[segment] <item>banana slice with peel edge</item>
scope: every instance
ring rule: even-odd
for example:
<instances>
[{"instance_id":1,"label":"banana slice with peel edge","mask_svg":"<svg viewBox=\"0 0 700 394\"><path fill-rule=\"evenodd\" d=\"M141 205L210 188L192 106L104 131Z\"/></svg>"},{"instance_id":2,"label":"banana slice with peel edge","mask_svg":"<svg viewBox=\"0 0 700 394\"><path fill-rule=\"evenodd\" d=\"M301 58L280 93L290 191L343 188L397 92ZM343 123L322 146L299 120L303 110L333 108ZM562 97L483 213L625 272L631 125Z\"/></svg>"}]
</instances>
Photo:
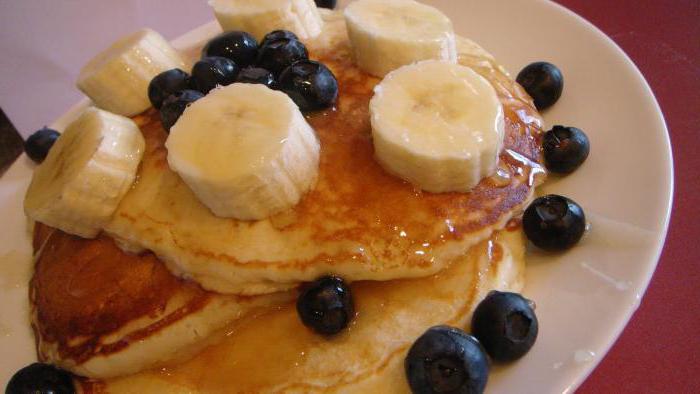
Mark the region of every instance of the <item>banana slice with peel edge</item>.
<instances>
[{"instance_id":1,"label":"banana slice with peel edge","mask_svg":"<svg viewBox=\"0 0 700 394\"><path fill-rule=\"evenodd\" d=\"M77 87L89 97L97 107L124 116L134 116L148 109L151 105L147 93L148 85L154 77L162 72L176 68L187 69L185 62L175 49L158 33L150 29L143 29L121 38L86 64L81 70L77 82Z\"/></svg>"},{"instance_id":2,"label":"banana slice with peel edge","mask_svg":"<svg viewBox=\"0 0 700 394\"><path fill-rule=\"evenodd\" d=\"M72 234L87 238L94 238L109 220L123 197L134 182L137 170L145 149L145 141L137 125L130 119L91 107L87 109L72 123L66 129L53 146L44 162L36 168L24 200L25 213L32 219Z\"/></svg>"},{"instance_id":3,"label":"banana slice with peel edge","mask_svg":"<svg viewBox=\"0 0 700 394\"><path fill-rule=\"evenodd\" d=\"M348 5L344 12L355 61L362 70L378 77L382 77L401 66L424 60L432 59L456 62L457 57L456 42L452 24L448 17L435 8L410 0L357 0Z\"/></svg>"},{"instance_id":4,"label":"banana slice with peel edge","mask_svg":"<svg viewBox=\"0 0 700 394\"><path fill-rule=\"evenodd\" d=\"M323 26L323 21L314 0L210 0L209 5L213 8L216 17L224 31L239 30L250 32L259 42L269 32L282 29L292 31L302 40L312 38L320 34Z\"/></svg>"},{"instance_id":5,"label":"banana slice with peel edge","mask_svg":"<svg viewBox=\"0 0 700 394\"><path fill-rule=\"evenodd\" d=\"M496 170L499 153L503 144L505 122L503 109L495 91L488 81L468 67L441 61L424 61L415 64L402 67L388 74L380 84L375 87L375 93L370 102L371 125L376 158L387 171L429 192L467 192L483 178L489 176Z\"/></svg>"},{"instance_id":6,"label":"banana slice with peel edge","mask_svg":"<svg viewBox=\"0 0 700 394\"><path fill-rule=\"evenodd\" d=\"M212 90L207 96L190 105L170 131L166 144L170 168L178 173L202 203L208 207L216 216L237 218L243 220L259 220L290 208L298 203L303 195L314 185L318 172L320 145L315 133L292 100L282 92L272 90L263 85L237 83Z\"/></svg>"}]
</instances>

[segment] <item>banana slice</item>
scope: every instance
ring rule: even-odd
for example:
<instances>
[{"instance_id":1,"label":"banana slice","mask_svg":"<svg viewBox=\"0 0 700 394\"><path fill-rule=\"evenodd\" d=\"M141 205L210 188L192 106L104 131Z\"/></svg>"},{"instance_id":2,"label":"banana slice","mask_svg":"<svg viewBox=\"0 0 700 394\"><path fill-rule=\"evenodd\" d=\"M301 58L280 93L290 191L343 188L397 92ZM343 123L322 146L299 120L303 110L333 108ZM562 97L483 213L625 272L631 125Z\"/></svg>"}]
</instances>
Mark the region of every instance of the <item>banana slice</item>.
<instances>
[{"instance_id":1,"label":"banana slice","mask_svg":"<svg viewBox=\"0 0 700 394\"><path fill-rule=\"evenodd\" d=\"M254 35L259 42L270 31L282 29L292 31L302 40L312 38L321 33L323 21L314 1L310 0L210 0L209 4L214 10L216 17L224 31L233 30L241 30L246 31Z\"/></svg>"},{"instance_id":2,"label":"banana slice","mask_svg":"<svg viewBox=\"0 0 700 394\"><path fill-rule=\"evenodd\" d=\"M258 84L235 84L215 89L206 96L190 105L173 127L166 142L169 166L176 171L204 205L218 216L249 220L263 219L297 204L304 193L312 187L317 177L320 145L316 135L292 100L287 95Z\"/></svg>"},{"instance_id":3,"label":"banana slice","mask_svg":"<svg viewBox=\"0 0 700 394\"><path fill-rule=\"evenodd\" d=\"M130 119L94 108L87 108L75 122L70 124L54 145L43 163L37 167L25 197L24 205L26 214L32 219L72 234L87 238L94 238L108 221L116 209L118 204L132 184L145 149L145 141L137 125Z\"/></svg>"},{"instance_id":4,"label":"banana slice","mask_svg":"<svg viewBox=\"0 0 700 394\"><path fill-rule=\"evenodd\" d=\"M150 107L147 91L149 83L155 76L164 71L176 68L186 69L185 63L181 57L159 33L149 29L144 29L122 38L87 63L80 72L76 86L81 90L100 108L120 115L131 116L141 113Z\"/></svg>"},{"instance_id":5,"label":"banana slice","mask_svg":"<svg viewBox=\"0 0 700 394\"><path fill-rule=\"evenodd\" d=\"M344 13L356 63L362 70L378 77L382 77L401 66L428 59L442 60L456 62L457 56L455 34L450 20L437 9L411 0L359 0L349 4Z\"/></svg>"},{"instance_id":6,"label":"banana slice","mask_svg":"<svg viewBox=\"0 0 700 394\"><path fill-rule=\"evenodd\" d=\"M425 61L402 67L388 74L380 84L375 87L375 93L370 102L372 133L377 160L387 171L429 192L467 192L483 178L495 172L504 135L504 111L493 87L482 77L468 67L441 61Z\"/></svg>"}]
</instances>

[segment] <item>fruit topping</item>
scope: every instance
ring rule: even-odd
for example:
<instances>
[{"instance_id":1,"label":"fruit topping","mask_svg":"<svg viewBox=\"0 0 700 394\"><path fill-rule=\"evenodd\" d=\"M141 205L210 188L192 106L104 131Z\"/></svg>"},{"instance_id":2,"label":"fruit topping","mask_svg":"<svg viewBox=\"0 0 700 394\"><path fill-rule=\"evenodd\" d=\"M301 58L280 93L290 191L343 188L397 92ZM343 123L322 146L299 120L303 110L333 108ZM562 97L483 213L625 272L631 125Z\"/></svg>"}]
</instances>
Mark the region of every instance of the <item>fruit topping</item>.
<instances>
[{"instance_id":1,"label":"fruit topping","mask_svg":"<svg viewBox=\"0 0 700 394\"><path fill-rule=\"evenodd\" d=\"M192 84L195 89L205 94L212 90L217 86L227 86L235 81L239 71L239 67L234 61L223 57L214 56L203 58L194 65L192 69Z\"/></svg>"},{"instance_id":2,"label":"fruit topping","mask_svg":"<svg viewBox=\"0 0 700 394\"><path fill-rule=\"evenodd\" d=\"M538 332L538 321L530 302L518 293L493 291L477 306L472 318L472 333L480 342L494 361L503 362L513 361L522 357L530 350L536 340Z\"/></svg>"},{"instance_id":3,"label":"fruit topping","mask_svg":"<svg viewBox=\"0 0 700 394\"><path fill-rule=\"evenodd\" d=\"M542 249L553 251L559 251L569 249L581 239L586 227L586 220L582 208L574 201L560 195L547 195L536 199L528 206L523 216L523 229L529 240L536 246Z\"/></svg>"},{"instance_id":4,"label":"fruit topping","mask_svg":"<svg viewBox=\"0 0 700 394\"><path fill-rule=\"evenodd\" d=\"M168 41L155 31L147 29L142 30L121 38L104 51L97 55L81 69L77 82L78 88L86 94L93 102L95 106L113 113L129 117L140 113L152 106L147 93L150 82L159 74L165 71L177 68L184 68L185 64L178 52L170 45Z\"/></svg>"},{"instance_id":5,"label":"fruit topping","mask_svg":"<svg viewBox=\"0 0 700 394\"><path fill-rule=\"evenodd\" d=\"M208 0L209 5L213 8L215 16L224 31L238 30L250 33L259 41L263 38L265 34L273 30L280 29L293 30L302 39L313 38L321 33L324 22L317 7L312 0Z\"/></svg>"},{"instance_id":6,"label":"fruit topping","mask_svg":"<svg viewBox=\"0 0 700 394\"><path fill-rule=\"evenodd\" d=\"M258 53L258 44L256 40L251 34L241 31L227 31L216 36L207 43L202 52L202 57L209 57L213 56L224 57L234 61L239 67L246 67L253 64L256 60Z\"/></svg>"},{"instance_id":7,"label":"fruit topping","mask_svg":"<svg viewBox=\"0 0 700 394\"><path fill-rule=\"evenodd\" d=\"M14 374L8 383L5 390L5 394L72 394L76 392L70 373L48 364L38 363L34 363L21 369Z\"/></svg>"},{"instance_id":8,"label":"fruit topping","mask_svg":"<svg viewBox=\"0 0 700 394\"><path fill-rule=\"evenodd\" d=\"M276 30L266 34L264 38L260 44L260 48L265 46L272 42L277 41L281 39L295 40L299 40L298 36L292 32L287 30Z\"/></svg>"},{"instance_id":9,"label":"fruit topping","mask_svg":"<svg viewBox=\"0 0 700 394\"><path fill-rule=\"evenodd\" d=\"M505 126L503 107L493 86L484 78L468 67L443 61L428 60L405 66L391 72L374 89L374 95L370 102L370 118L376 159L388 173L399 177L422 189L433 193L456 192L468 192L484 178L492 175L497 171L498 155L503 145Z\"/></svg>"},{"instance_id":10,"label":"fruit topping","mask_svg":"<svg viewBox=\"0 0 700 394\"><path fill-rule=\"evenodd\" d=\"M351 291L348 285L340 277L328 276L316 280L303 289L297 301L297 310L303 324L320 334L329 335L337 334L345 328L354 317L354 309Z\"/></svg>"},{"instance_id":11,"label":"fruit topping","mask_svg":"<svg viewBox=\"0 0 700 394\"><path fill-rule=\"evenodd\" d=\"M337 4L337 0L315 0L316 5L319 7L324 8L333 9L335 8Z\"/></svg>"},{"instance_id":12,"label":"fruit topping","mask_svg":"<svg viewBox=\"0 0 700 394\"><path fill-rule=\"evenodd\" d=\"M169 96L173 94L189 88L190 84L190 76L185 71L176 68L162 72L152 79L148 87L148 96L150 101L154 108L160 109L164 100Z\"/></svg>"},{"instance_id":13,"label":"fruit topping","mask_svg":"<svg viewBox=\"0 0 700 394\"><path fill-rule=\"evenodd\" d=\"M258 84L262 84L270 88L274 88L275 82L274 75L269 71L265 69L256 67L249 67L241 70L237 78L236 82L245 83Z\"/></svg>"},{"instance_id":14,"label":"fruit topping","mask_svg":"<svg viewBox=\"0 0 700 394\"><path fill-rule=\"evenodd\" d=\"M49 151L60 135L57 131L46 127L44 127L28 137L24 144L24 149L28 157L37 163L43 162L49 152Z\"/></svg>"},{"instance_id":15,"label":"fruit topping","mask_svg":"<svg viewBox=\"0 0 700 394\"><path fill-rule=\"evenodd\" d=\"M349 3L344 12L354 62L361 70L380 78L402 66L411 64L423 60L443 60L455 64L457 58L456 39L450 19L438 9L412 0L357 0Z\"/></svg>"},{"instance_id":16,"label":"fruit topping","mask_svg":"<svg viewBox=\"0 0 700 394\"><path fill-rule=\"evenodd\" d=\"M35 170L24 200L24 210L29 218L71 234L86 238L94 238L105 226L135 179L137 169L145 148L145 141L136 123L131 119L89 106L76 120L69 124L53 146L43 162Z\"/></svg>"},{"instance_id":17,"label":"fruit topping","mask_svg":"<svg viewBox=\"0 0 700 394\"><path fill-rule=\"evenodd\" d=\"M270 71L277 76L286 68L298 60L308 59L308 52L304 44L297 40L283 38L268 43L260 49L257 65Z\"/></svg>"},{"instance_id":18,"label":"fruit topping","mask_svg":"<svg viewBox=\"0 0 700 394\"><path fill-rule=\"evenodd\" d=\"M326 108L333 105L338 95L338 84L336 79L332 72L324 65L318 62L309 60L301 60L296 62L284 70L279 79L279 88L291 97L293 101L297 104L302 111L314 110Z\"/></svg>"},{"instance_id":19,"label":"fruit topping","mask_svg":"<svg viewBox=\"0 0 700 394\"><path fill-rule=\"evenodd\" d=\"M545 62L536 62L525 67L517 76L516 80L533 99L535 105L538 110L543 110L548 108L555 104L560 97L562 93L564 81L562 73L555 65Z\"/></svg>"},{"instance_id":20,"label":"fruit topping","mask_svg":"<svg viewBox=\"0 0 700 394\"><path fill-rule=\"evenodd\" d=\"M543 150L546 168L553 172L566 174L574 171L585 161L589 154L590 150L590 146L589 139L583 131L574 127L568 127L556 125L544 135L543 144Z\"/></svg>"},{"instance_id":21,"label":"fruit topping","mask_svg":"<svg viewBox=\"0 0 700 394\"><path fill-rule=\"evenodd\" d=\"M427 394L438 393L482 393L486 385L489 372L489 366L487 356L478 340L459 329L446 326L436 326L429 329L414 342L406 357L404 365L409 385L413 393Z\"/></svg>"},{"instance_id":22,"label":"fruit topping","mask_svg":"<svg viewBox=\"0 0 700 394\"><path fill-rule=\"evenodd\" d=\"M173 171L177 172L201 202L218 217L230 217L242 220L260 220L293 207L315 184L318 174L320 144L313 130L291 98L282 92L270 89L259 84L236 83L216 89L190 106L172 128L165 144L168 152L168 164Z\"/></svg>"},{"instance_id":23,"label":"fruit topping","mask_svg":"<svg viewBox=\"0 0 700 394\"><path fill-rule=\"evenodd\" d=\"M160 110L160 115L162 124L165 130L169 132L171 128L176 122L182 114L188 105L204 96L201 92L193 90L185 90L176 93L168 97L163 103Z\"/></svg>"}]
</instances>

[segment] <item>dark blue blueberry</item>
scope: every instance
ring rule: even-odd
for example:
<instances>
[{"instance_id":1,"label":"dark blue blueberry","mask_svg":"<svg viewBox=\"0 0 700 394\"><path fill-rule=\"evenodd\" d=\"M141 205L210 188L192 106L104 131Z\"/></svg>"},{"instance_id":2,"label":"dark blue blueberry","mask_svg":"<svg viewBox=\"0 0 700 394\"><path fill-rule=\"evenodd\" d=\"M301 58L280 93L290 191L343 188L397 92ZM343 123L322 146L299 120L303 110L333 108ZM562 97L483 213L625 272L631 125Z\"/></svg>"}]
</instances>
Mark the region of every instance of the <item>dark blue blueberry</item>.
<instances>
[{"instance_id":1,"label":"dark blue blueberry","mask_svg":"<svg viewBox=\"0 0 700 394\"><path fill-rule=\"evenodd\" d=\"M555 65L545 62L536 62L525 67L518 75L516 80L534 100L535 105L538 110L543 110L552 106L560 97L562 93L564 81L562 73Z\"/></svg>"},{"instance_id":2,"label":"dark blue blueberry","mask_svg":"<svg viewBox=\"0 0 700 394\"><path fill-rule=\"evenodd\" d=\"M483 392L487 382L489 371L489 366L487 356L478 340L459 329L447 326L436 326L429 329L414 342L407 355L404 363L405 371L410 388L414 394L452 393L457 394L474 394Z\"/></svg>"},{"instance_id":3,"label":"dark blue blueberry","mask_svg":"<svg viewBox=\"0 0 700 394\"><path fill-rule=\"evenodd\" d=\"M517 293L493 291L477 306L472 318L472 333L480 342L494 361L501 362L515 361L525 355L535 343L538 332L538 321L530 302Z\"/></svg>"},{"instance_id":4,"label":"dark blue blueberry","mask_svg":"<svg viewBox=\"0 0 700 394\"><path fill-rule=\"evenodd\" d=\"M354 308L352 296L349 286L340 278L332 276L327 276L316 280L303 289L297 301L297 311L303 324L320 334L327 335L333 335L343 330L354 317Z\"/></svg>"},{"instance_id":5,"label":"dark blue blueberry","mask_svg":"<svg viewBox=\"0 0 700 394\"><path fill-rule=\"evenodd\" d=\"M148 91L149 98L154 108L159 109L165 99L171 95L180 91L188 89L190 85L190 76L184 71L180 69L172 69L163 72L154 77L149 84Z\"/></svg>"},{"instance_id":6,"label":"dark blue blueberry","mask_svg":"<svg viewBox=\"0 0 700 394\"><path fill-rule=\"evenodd\" d=\"M251 34L241 31L228 31L220 34L209 41L203 49L202 53L202 57L208 57L215 56L224 57L232 60L240 67L245 67L253 64L256 60L258 53L258 44L256 40Z\"/></svg>"},{"instance_id":7,"label":"dark blue blueberry","mask_svg":"<svg viewBox=\"0 0 700 394\"><path fill-rule=\"evenodd\" d=\"M272 42L282 39L294 40L298 40L298 36L296 36L293 32L285 30L275 30L265 35L262 42L260 44L260 48L261 48Z\"/></svg>"},{"instance_id":8,"label":"dark blue blueberry","mask_svg":"<svg viewBox=\"0 0 700 394\"><path fill-rule=\"evenodd\" d=\"M165 130L169 132L171 128L176 122L182 114L188 105L204 96L201 92L193 90L185 90L176 93L170 96L164 101L160 111L161 122Z\"/></svg>"},{"instance_id":9,"label":"dark blue blueberry","mask_svg":"<svg viewBox=\"0 0 700 394\"><path fill-rule=\"evenodd\" d=\"M277 77L283 70L295 62L304 59L308 59L308 52L305 46L299 41L295 39L289 39L283 38L268 43L260 48L257 66L271 71Z\"/></svg>"},{"instance_id":10,"label":"dark blue blueberry","mask_svg":"<svg viewBox=\"0 0 700 394\"><path fill-rule=\"evenodd\" d=\"M542 249L552 251L559 251L568 249L575 245L581 238L585 230L586 220L582 208L574 201L560 195L547 195L536 199L528 206L523 216L523 230L530 241L536 246Z\"/></svg>"},{"instance_id":11,"label":"dark blue blueberry","mask_svg":"<svg viewBox=\"0 0 700 394\"><path fill-rule=\"evenodd\" d=\"M38 163L43 162L53 145L60 135L57 131L46 127L44 127L28 137L24 144L24 149L29 158Z\"/></svg>"},{"instance_id":12,"label":"dark blue blueberry","mask_svg":"<svg viewBox=\"0 0 700 394\"><path fill-rule=\"evenodd\" d=\"M237 82L243 83L258 84L262 84L270 88L273 88L275 84L275 80L273 74L269 71L265 69L261 68L253 67L249 67L241 70L237 78Z\"/></svg>"},{"instance_id":13,"label":"dark blue blueberry","mask_svg":"<svg viewBox=\"0 0 700 394\"><path fill-rule=\"evenodd\" d=\"M316 5L319 7L324 8L333 9L335 8L337 4L337 0L315 0Z\"/></svg>"},{"instance_id":14,"label":"dark blue blueberry","mask_svg":"<svg viewBox=\"0 0 700 394\"><path fill-rule=\"evenodd\" d=\"M10 380L7 385L4 394L72 394L76 392L70 373L48 364L34 363L17 371Z\"/></svg>"},{"instance_id":15,"label":"dark blue blueberry","mask_svg":"<svg viewBox=\"0 0 700 394\"><path fill-rule=\"evenodd\" d=\"M205 94L217 86L227 86L235 81L240 69L234 61L223 57L213 56L203 58L194 65L192 69L192 84L195 89Z\"/></svg>"},{"instance_id":16,"label":"dark blue blueberry","mask_svg":"<svg viewBox=\"0 0 700 394\"><path fill-rule=\"evenodd\" d=\"M543 150L546 168L553 172L566 174L574 171L585 161L589 154L590 150L590 144L588 138L584 132L578 128L556 125L544 135L543 144Z\"/></svg>"},{"instance_id":17,"label":"dark blue blueberry","mask_svg":"<svg viewBox=\"0 0 700 394\"><path fill-rule=\"evenodd\" d=\"M336 79L332 72L324 65L318 62L309 60L301 60L288 67L281 75L278 81L278 88L288 94L299 107L303 111L322 109L332 106L336 100L338 95L338 84Z\"/></svg>"}]
</instances>

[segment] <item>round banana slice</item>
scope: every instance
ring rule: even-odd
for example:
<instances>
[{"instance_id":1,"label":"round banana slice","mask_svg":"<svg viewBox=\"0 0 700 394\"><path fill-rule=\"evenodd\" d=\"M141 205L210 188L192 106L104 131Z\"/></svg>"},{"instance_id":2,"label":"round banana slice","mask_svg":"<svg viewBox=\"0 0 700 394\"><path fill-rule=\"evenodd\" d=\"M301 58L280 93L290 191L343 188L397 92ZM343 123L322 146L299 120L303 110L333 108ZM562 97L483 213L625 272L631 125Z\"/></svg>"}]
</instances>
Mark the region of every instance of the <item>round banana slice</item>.
<instances>
[{"instance_id":1,"label":"round banana slice","mask_svg":"<svg viewBox=\"0 0 700 394\"><path fill-rule=\"evenodd\" d=\"M344 13L356 63L362 70L378 77L382 77L401 66L428 59L456 62L457 55L455 37L452 24L448 17L435 8L410 0L359 0L349 4Z\"/></svg>"},{"instance_id":2,"label":"round banana slice","mask_svg":"<svg viewBox=\"0 0 700 394\"><path fill-rule=\"evenodd\" d=\"M120 39L107 49L96 56L81 69L76 86L87 95L98 107L111 112L125 116L132 116L140 113L151 107L147 92L150 81L161 72L176 68L186 69L185 63L180 56L161 35L150 29L143 29Z\"/></svg>"},{"instance_id":3,"label":"round banana slice","mask_svg":"<svg viewBox=\"0 0 700 394\"><path fill-rule=\"evenodd\" d=\"M168 151L168 162L172 170L178 173L202 203L218 216L249 220L263 219L297 204L304 193L310 189L317 179L320 145L315 133L292 100L287 95L258 84L245 84L237 83L213 90L206 96L190 105L170 131L166 144Z\"/></svg>"},{"instance_id":4,"label":"round banana slice","mask_svg":"<svg viewBox=\"0 0 700 394\"><path fill-rule=\"evenodd\" d=\"M216 17L224 31L235 30L241 30L246 31L254 35L259 42L266 34L274 30L282 29L292 31L302 40L312 38L321 33L323 22L314 0L210 0L209 5L213 8Z\"/></svg>"},{"instance_id":5,"label":"round banana slice","mask_svg":"<svg viewBox=\"0 0 700 394\"><path fill-rule=\"evenodd\" d=\"M375 87L375 93L370 102L372 133L376 158L387 171L429 192L467 192L482 179L495 171L504 135L504 112L493 87L482 77L468 67L440 61L425 61L402 67L387 75L381 83Z\"/></svg>"},{"instance_id":6,"label":"round banana slice","mask_svg":"<svg viewBox=\"0 0 700 394\"><path fill-rule=\"evenodd\" d=\"M145 148L145 141L137 125L130 119L94 108L88 108L79 118L69 125L53 146L44 162L36 168L24 202L25 212L32 219L72 234L87 238L94 238L109 220L133 182Z\"/></svg>"}]
</instances>

